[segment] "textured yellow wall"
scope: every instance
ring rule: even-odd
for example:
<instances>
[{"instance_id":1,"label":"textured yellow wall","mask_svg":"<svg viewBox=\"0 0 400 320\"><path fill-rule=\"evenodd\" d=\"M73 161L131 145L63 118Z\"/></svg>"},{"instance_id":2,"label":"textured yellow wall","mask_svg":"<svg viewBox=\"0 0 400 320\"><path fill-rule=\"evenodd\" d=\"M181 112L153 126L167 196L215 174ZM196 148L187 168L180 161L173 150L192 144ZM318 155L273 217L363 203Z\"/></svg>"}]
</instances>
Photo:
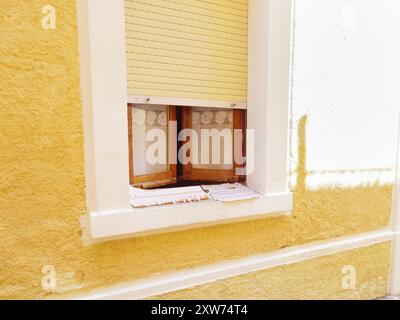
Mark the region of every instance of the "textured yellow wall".
<instances>
[{"instance_id":1,"label":"textured yellow wall","mask_svg":"<svg viewBox=\"0 0 400 320\"><path fill-rule=\"evenodd\" d=\"M241 300L250 299L371 299L385 296L387 292L387 271L390 261L390 242L314 259L290 265L277 267L264 271L233 278L201 286L156 297L158 299L217 299L224 297ZM343 270L345 266L355 267L355 289L346 289L342 288Z\"/></svg>"},{"instance_id":2,"label":"textured yellow wall","mask_svg":"<svg viewBox=\"0 0 400 320\"><path fill-rule=\"evenodd\" d=\"M57 31L46 31L41 28L41 9L47 2L36 0L25 1L9 0L0 2L0 117L1 121L0 130L0 298L39 298L49 295L41 287L43 265L53 265L57 272L57 293L63 293L81 289L90 289L171 271L269 252L288 246L378 229L388 225L391 205L391 187L374 186L349 189L324 189L309 192L304 186L306 175L304 160L306 150L305 117L300 126L300 163L297 173L299 182L295 191L295 209L292 217L267 219L199 229L164 235L106 243L83 248L79 218L85 213L82 126L79 86L79 67L75 1L52 0L58 11ZM387 265L382 267L380 259L371 259L368 252L363 251L354 258L378 269L365 281L373 281L387 276ZM379 254L388 254L390 248L384 247ZM287 267L276 270L283 276ZM228 290L226 298L235 297Z\"/></svg>"}]
</instances>

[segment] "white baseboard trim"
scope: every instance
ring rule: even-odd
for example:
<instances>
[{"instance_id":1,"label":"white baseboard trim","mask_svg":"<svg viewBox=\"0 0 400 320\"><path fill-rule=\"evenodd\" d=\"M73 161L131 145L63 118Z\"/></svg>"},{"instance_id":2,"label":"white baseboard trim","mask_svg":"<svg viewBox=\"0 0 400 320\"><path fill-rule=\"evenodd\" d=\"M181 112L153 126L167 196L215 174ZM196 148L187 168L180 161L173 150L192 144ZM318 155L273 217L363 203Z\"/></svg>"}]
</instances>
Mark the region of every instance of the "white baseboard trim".
<instances>
[{"instance_id":1,"label":"white baseboard trim","mask_svg":"<svg viewBox=\"0 0 400 320\"><path fill-rule=\"evenodd\" d=\"M394 234L392 248L391 265L390 280L389 287L391 295L400 295L400 117L399 120L399 126L397 144L397 149L395 174L395 178L393 190L392 211L392 229ZM397 4L398 8L400 11L400 4Z\"/></svg>"},{"instance_id":2,"label":"white baseboard trim","mask_svg":"<svg viewBox=\"0 0 400 320\"><path fill-rule=\"evenodd\" d=\"M396 296L400 295L400 253L399 255L400 249L400 232L395 231L394 233L392 247L392 253L390 271L391 271L390 275L389 292L391 295Z\"/></svg>"},{"instance_id":3,"label":"white baseboard trim","mask_svg":"<svg viewBox=\"0 0 400 320\"><path fill-rule=\"evenodd\" d=\"M158 277L137 281L119 286L95 292L75 298L79 300L136 300L164 294L180 290L191 288L209 283L250 273L269 269L278 266L292 264L298 262L323 256L326 256L341 252L369 246L393 240L393 232L389 229L382 230L329 240L310 244L283 249L268 254L255 256L244 259L227 262L178 272Z\"/></svg>"}]
</instances>

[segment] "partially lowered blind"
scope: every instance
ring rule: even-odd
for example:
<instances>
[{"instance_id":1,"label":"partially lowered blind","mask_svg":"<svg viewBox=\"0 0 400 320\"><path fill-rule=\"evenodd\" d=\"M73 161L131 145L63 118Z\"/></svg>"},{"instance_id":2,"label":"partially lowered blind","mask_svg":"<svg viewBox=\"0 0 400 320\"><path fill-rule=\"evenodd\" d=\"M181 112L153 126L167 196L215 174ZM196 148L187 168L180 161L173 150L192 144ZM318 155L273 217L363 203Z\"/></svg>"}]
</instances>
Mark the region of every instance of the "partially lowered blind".
<instances>
[{"instance_id":1,"label":"partially lowered blind","mask_svg":"<svg viewBox=\"0 0 400 320\"><path fill-rule=\"evenodd\" d=\"M125 4L128 71L128 96L146 96L239 102L244 103L247 99L248 0L126 0Z\"/></svg>"}]
</instances>

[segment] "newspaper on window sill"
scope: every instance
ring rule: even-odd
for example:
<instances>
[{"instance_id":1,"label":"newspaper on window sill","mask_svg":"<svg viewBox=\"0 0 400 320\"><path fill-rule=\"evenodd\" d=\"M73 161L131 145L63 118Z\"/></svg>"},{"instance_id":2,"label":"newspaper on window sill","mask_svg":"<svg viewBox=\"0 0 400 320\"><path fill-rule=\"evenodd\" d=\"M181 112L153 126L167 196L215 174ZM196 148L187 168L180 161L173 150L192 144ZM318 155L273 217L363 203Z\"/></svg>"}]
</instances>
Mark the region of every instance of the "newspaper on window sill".
<instances>
[{"instance_id":1,"label":"newspaper on window sill","mask_svg":"<svg viewBox=\"0 0 400 320\"><path fill-rule=\"evenodd\" d=\"M203 201L205 200L209 200L209 195L199 186L194 187L173 188L169 189L159 189L147 190L131 187L130 199L131 205L135 208L143 208L147 207L169 205Z\"/></svg>"},{"instance_id":2,"label":"newspaper on window sill","mask_svg":"<svg viewBox=\"0 0 400 320\"><path fill-rule=\"evenodd\" d=\"M176 188L147 190L131 187L131 205L135 208L143 208L157 206L171 205L203 201L213 199L211 200L222 202L231 202L255 199L259 198L259 194L247 187L239 183L229 184L210 185Z\"/></svg>"},{"instance_id":3,"label":"newspaper on window sill","mask_svg":"<svg viewBox=\"0 0 400 320\"><path fill-rule=\"evenodd\" d=\"M260 197L258 193L244 185L239 183L235 183L233 184L224 184L214 185L202 186L203 190L206 191L213 200L223 202L231 202L247 200L256 199Z\"/></svg>"}]
</instances>

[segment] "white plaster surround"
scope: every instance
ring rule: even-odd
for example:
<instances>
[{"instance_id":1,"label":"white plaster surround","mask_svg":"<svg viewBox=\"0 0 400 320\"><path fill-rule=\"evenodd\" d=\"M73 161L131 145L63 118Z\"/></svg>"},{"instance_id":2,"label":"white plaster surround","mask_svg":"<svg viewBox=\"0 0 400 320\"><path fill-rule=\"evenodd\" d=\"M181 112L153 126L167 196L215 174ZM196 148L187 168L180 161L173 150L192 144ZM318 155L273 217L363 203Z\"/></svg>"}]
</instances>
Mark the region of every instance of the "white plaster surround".
<instances>
[{"instance_id":1,"label":"white plaster surround","mask_svg":"<svg viewBox=\"0 0 400 320\"><path fill-rule=\"evenodd\" d=\"M127 104L128 103L124 19L124 0L77 0L81 65L81 83L84 114L85 148L85 168L86 172L88 216L83 219L87 237L93 240L108 240L125 236L133 236L153 232L164 232L175 229L188 228L243 219L290 213L292 209L292 194L288 188L289 120L293 15L293 0L249 0L249 39L248 98L247 109L249 129L254 129L255 141L255 171L248 176L248 185L262 194L261 199L227 205L211 201L196 205L176 206L145 209L133 209L129 204L129 166Z\"/></svg>"}]
</instances>

